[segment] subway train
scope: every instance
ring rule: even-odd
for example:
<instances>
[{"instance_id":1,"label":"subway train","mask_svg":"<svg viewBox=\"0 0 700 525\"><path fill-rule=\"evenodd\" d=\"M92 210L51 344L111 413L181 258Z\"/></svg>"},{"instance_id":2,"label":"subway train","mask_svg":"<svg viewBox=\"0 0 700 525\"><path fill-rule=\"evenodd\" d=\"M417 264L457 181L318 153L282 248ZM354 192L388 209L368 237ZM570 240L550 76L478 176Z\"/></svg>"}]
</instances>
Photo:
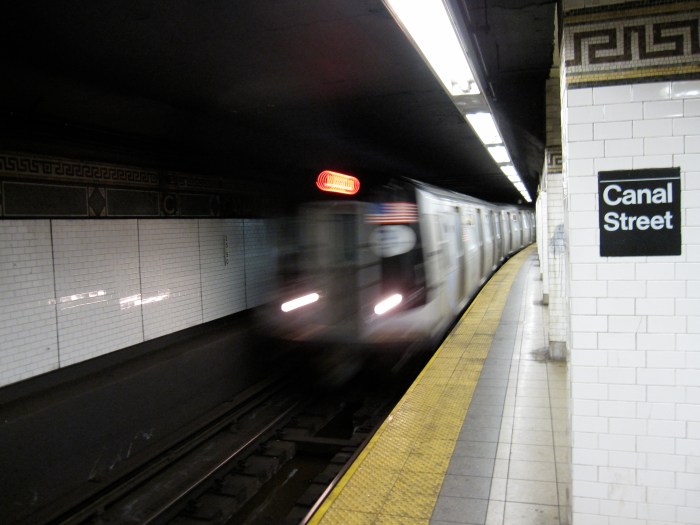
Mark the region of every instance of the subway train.
<instances>
[{"instance_id":1,"label":"subway train","mask_svg":"<svg viewBox=\"0 0 700 525\"><path fill-rule=\"evenodd\" d=\"M420 345L428 346L441 340L480 288L507 258L535 240L534 211L523 207L493 204L410 179L399 179L383 187L367 202L339 200L317 202L305 204L297 217L293 249L281 249L279 268L279 286L275 299L265 307L262 317L265 335L280 340L299 343L316 350L355 352L415 348Z\"/></svg>"}]
</instances>

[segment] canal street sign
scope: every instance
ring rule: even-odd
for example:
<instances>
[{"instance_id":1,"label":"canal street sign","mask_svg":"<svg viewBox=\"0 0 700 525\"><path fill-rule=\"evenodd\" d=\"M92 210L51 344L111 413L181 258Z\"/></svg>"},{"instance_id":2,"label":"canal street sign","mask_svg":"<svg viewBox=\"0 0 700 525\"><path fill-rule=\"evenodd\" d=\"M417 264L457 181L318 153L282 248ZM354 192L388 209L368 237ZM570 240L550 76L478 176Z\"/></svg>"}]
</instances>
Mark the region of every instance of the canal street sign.
<instances>
[{"instance_id":1,"label":"canal street sign","mask_svg":"<svg viewBox=\"0 0 700 525\"><path fill-rule=\"evenodd\" d=\"M655 169L608 171L598 172L600 248L600 255L610 257L681 255L681 197L680 168L660 168Z\"/></svg>"}]
</instances>

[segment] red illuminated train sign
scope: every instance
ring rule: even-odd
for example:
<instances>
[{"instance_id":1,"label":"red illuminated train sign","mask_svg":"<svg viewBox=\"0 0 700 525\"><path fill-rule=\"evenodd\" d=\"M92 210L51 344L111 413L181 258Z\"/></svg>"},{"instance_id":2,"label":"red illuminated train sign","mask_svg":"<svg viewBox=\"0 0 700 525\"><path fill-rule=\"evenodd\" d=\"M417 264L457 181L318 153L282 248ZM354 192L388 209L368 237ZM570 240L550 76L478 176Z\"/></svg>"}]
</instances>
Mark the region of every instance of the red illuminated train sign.
<instances>
[{"instance_id":1,"label":"red illuminated train sign","mask_svg":"<svg viewBox=\"0 0 700 525\"><path fill-rule=\"evenodd\" d=\"M336 172L325 170L319 174L316 183L317 187L322 191L350 195L354 195L359 191L360 183L356 177Z\"/></svg>"}]
</instances>

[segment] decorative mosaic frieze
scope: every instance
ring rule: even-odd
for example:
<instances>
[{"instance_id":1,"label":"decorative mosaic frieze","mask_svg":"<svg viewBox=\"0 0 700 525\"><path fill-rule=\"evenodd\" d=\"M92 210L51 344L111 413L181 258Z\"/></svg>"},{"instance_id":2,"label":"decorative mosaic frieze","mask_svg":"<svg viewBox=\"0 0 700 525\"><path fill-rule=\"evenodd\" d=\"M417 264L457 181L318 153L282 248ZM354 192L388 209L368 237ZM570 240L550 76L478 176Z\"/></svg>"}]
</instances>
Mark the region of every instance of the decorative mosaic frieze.
<instances>
[{"instance_id":1,"label":"decorative mosaic frieze","mask_svg":"<svg viewBox=\"0 0 700 525\"><path fill-rule=\"evenodd\" d=\"M157 186L159 179L158 172L134 167L60 158L0 152L0 175L25 179L35 179L46 181L75 182L93 184L114 184L134 186Z\"/></svg>"},{"instance_id":2,"label":"decorative mosaic frieze","mask_svg":"<svg viewBox=\"0 0 700 525\"><path fill-rule=\"evenodd\" d=\"M132 217L254 217L270 214L277 204L268 196L254 191L249 184L233 178L214 177L179 172L161 171L136 167L12 152L0 152L0 218L25 217L37 218L56 217L79 217L102 218Z\"/></svg>"},{"instance_id":3,"label":"decorative mosaic frieze","mask_svg":"<svg viewBox=\"0 0 700 525\"><path fill-rule=\"evenodd\" d=\"M562 150L561 146L550 146L552 147L547 147L545 151L546 155L546 167L548 173L562 173Z\"/></svg>"},{"instance_id":4,"label":"decorative mosaic frieze","mask_svg":"<svg viewBox=\"0 0 700 525\"><path fill-rule=\"evenodd\" d=\"M563 62L568 88L636 82L696 78L700 77L700 1L686 2L638 2L565 12L564 19Z\"/></svg>"}]
</instances>

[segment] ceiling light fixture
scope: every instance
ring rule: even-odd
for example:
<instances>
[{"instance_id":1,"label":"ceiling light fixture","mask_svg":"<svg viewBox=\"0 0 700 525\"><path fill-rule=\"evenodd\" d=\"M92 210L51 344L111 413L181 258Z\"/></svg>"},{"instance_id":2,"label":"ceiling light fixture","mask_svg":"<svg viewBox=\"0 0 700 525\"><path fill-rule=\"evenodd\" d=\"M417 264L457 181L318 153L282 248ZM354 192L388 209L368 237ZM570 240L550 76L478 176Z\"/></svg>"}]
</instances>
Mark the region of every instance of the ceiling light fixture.
<instances>
[{"instance_id":1,"label":"ceiling light fixture","mask_svg":"<svg viewBox=\"0 0 700 525\"><path fill-rule=\"evenodd\" d=\"M449 94L453 102L460 110L501 169L527 202L532 202L530 195L513 165L512 161L489 106L489 102L479 89L477 80L469 62L465 46L461 40L446 0L383 0L386 6L422 55Z\"/></svg>"},{"instance_id":2,"label":"ceiling light fixture","mask_svg":"<svg viewBox=\"0 0 700 525\"><path fill-rule=\"evenodd\" d=\"M469 123L483 144L486 145L503 144L503 141L498 130L496 123L491 113L485 112L480 112L476 113L469 113L465 115Z\"/></svg>"},{"instance_id":3,"label":"ceiling light fixture","mask_svg":"<svg viewBox=\"0 0 700 525\"><path fill-rule=\"evenodd\" d=\"M442 0L384 0L395 18L414 42L445 88L451 96L470 95L475 95L480 93L476 80L445 6Z\"/></svg>"},{"instance_id":4,"label":"ceiling light fixture","mask_svg":"<svg viewBox=\"0 0 700 525\"><path fill-rule=\"evenodd\" d=\"M507 150L504 145L498 145L496 146L488 146L487 149L490 154L495 161L499 164L503 164L511 162L511 160Z\"/></svg>"}]
</instances>

